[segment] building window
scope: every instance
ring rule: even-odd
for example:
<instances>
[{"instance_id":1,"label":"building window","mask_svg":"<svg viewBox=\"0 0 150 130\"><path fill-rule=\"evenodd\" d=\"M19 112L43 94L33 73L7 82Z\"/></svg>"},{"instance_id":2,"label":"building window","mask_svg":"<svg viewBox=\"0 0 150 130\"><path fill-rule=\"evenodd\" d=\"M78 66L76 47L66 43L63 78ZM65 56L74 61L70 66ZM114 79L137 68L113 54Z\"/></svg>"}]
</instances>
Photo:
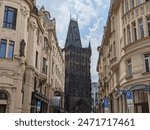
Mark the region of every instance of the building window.
<instances>
[{"instance_id":1,"label":"building window","mask_svg":"<svg viewBox=\"0 0 150 130\"><path fill-rule=\"evenodd\" d=\"M13 58L14 50L14 41L9 41L8 54L8 58L11 59Z\"/></svg>"},{"instance_id":2,"label":"building window","mask_svg":"<svg viewBox=\"0 0 150 130\"><path fill-rule=\"evenodd\" d=\"M127 26L127 30L128 36L127 34L128 38L128 43L131 43L131 31L130 26Z\"/></svg>"},{"instance_id":3,"label":"building window","mask_svg":"<svg viewBox=\"0 0 150 130\"><path fill-rule=\"evenodd\" d=\"M131 9L134 8L135 5L134 0L129 1L131 2L130 5L131 5Z\"/></svg>"},{"instance_id":4,"label":"building window","mask_svg":"<svg viewBox=\"0 0 150 130\"><path fill-rule=\"evenodd\" d=\"M136 23L134 21L132 24L132 29L133 33L132 31L133 35L133 41L136 41L137 40L137 36Z\"/></svg>"},{"instance_id":5,"label":"building window","mask_svg":"<svg viewBox=\"0 0 150 130\"><path fill-rule=\"evenodd\" d=\"M147 18L147 22L148 34L150 37L150 16L148 17Z\"/></svg>"},{"instance_id":6,"label":"building window","mask_svg":"<svg viewBox=\"0 0 150 130\"><path fill-rule=\"evenodd\" d=\"M37 79L38 78L34 77L34 90L38 89L37 88Z\"/></svg>"},{"instance_id":7,"label":"building window","mask_svg":"<svg viewBox=\"0 0 150 130\"><path fill-rule=\"evenodd\" d=\"M126 29L124 29L124 47L126 44Z\"/></svg>"},{"instance_id":8,"label":"building window","mask_svg":"<svg viewBox=\"0 0 150 130\"><path fill-rule=\"evenodd\" d=\"M51 79L51 87L53 87L53 79Z\"/></svg>"},{"instance_id":9,"label":"building window","mask_svg":"<svg viewBox=\"0 0 150 130\"><path fill-rule=\"evenodd\" d=\"M137 5L139 5L143 3L145 1L143 0L137 0Z\"/></svg>"},{"instance_id":10,"label":"building window","mask_svg":"<svg viewBox=\"0 0 150 130\"><path fill-rule=\"evenodd\" d=\"M44 90L44 96L47 96L47 87L45 85Z\"/></svg>"},{"instance_id":11,"label":"building window","mask_svg":"<svg viewBox=\"0 0 150 130\"><path fill-rule=\"evenodd\" d=\"M148 99L147 92L146 94L144 89L137 89L139 90L134 90L133 93L133 97L134 103L135 113L149 113L148 103Z\"/></svg>"},{"instance_id":12,"label":"building window","mask_svg":"<svg viewBox=\"0 0 150 130\"><path fill-rule=\"evenodd\" d=\"M140 19L139 22L139 34L140 38L143 38L144 36L144 30L143 19Z\"/></svg>"},{"instance_id":13,"label":"building window","mask_svg":"<svg viewBox=\"0 0 150 130\"><path fill-rule=\"evenodd\" d=\"M42 72L45 74L47 74L47 67L46 62L47 64L47 59L45 58L43 58L43 67Z\"/></svg>"},{"instance_id":14,"label":"building window","mask_svg":"<svg viewBox=\"0 0 150 130\"><path fill-rule=\"evenodd\" d=\"M78 27L74 26L74 32L77 33L77 28Z\"/></svg>"},{"instance_id":15,"label":"building window","mask_svg":"<svg viewBox=\"0 0 150 130\"><path fill-rule=\"evenodd\" d=\"M54 62L52 62L52 75L54 72Z\"/></svg>"},{"instance_id":16,"label":"building window","mask_svg":"<svg viewBox=\"0 0 150 130\"><path fill-rule=\"evenodd\" d=\"M132 76L132 66L131 59L127 60L127 76Z\"/></svg>"},{"instance_id":17,"label":"building window","mask_svg":"<svg viewBox=\"0 0 150 130\"><path fill-rule=\"evenodd\" d=\"M0 49L0 58L5 58L6 56L6 50L7 44L7 40L3 39L1 40Z\"/></svg>"},{"instance_id":18,"label":"building window","mask_svg":"<svg viewBox=\"0 0 150 130\"><path fill-rule=\"evenodd\" d=\"M123 16L125 12L124 9L124 2L122 0L122 14Z\"/></svg>"},{"instance_id":19,"label":"building window","mask_svg":"<svg viewBox=\"0 0 150 130\"><path fill-rule=\"evenodd\" d=\"M36 69L38 65L38 52L36 50L36 55L35 64Z\"/></svg>"},{"instance_id":20,"label":"building window","mask_svg":"<svg viewBox=\"0 0 150 130\"><path fill-rule=\"evenodd\" d=\"M116 45L114 41L113 44L113 51L112 49L113 53L113 58L117 57L116 56Z\"/></svg>"},{"instance_id":21,"label":"building window","mask_svg":"<svg viewBox=\"0 0 150 130\"><path fill-rule=\"evenodd\" d=\"M4 28L16 29L16 21L17 13L17 9L11 7L5 6L5 10L4 19Z\"/></svg>"},{"instance_id":22,"label":"building window","mask_svg":"<svg viewBox=\"0 0 150 130\"><path fill-rule=\"evenodd\" d=\"M0 100L7 100L8 99L7 94L3 93L5 92L0 92Z\"/></svg>"},{"instance_id":23,"label":"building window","mask_svg":"<svg viewBox=\"0 0 150 130\"><path fill-rule=\"evenodd\" d=\"M115 19L113 15L112 20L112 26L111 24L112 28L112 31L116 30L115 29Z\"/></svg>"},{"instance_id":24,"label":"building window","mask_svg":"<svg viewBox=\"0 0 150 130\"><path fill-rule=\"evenodd\" d=\"M7 40L6 39L2 39L0 45L0 58L6 58L6 57L10 59L12 59L14 54L14 41L12 41L10 40L8 45L7 44ZM8 48L6 47L8 46Z\"/></svg>"},{"instance_id":25,"label":"building window","mask_svg":"<svg viewBox=\"0 0 150 130\"><path fill-rule=\"evenodd\" d=\"M39 43L40 39L39 41L40 37L40 31L41 30L37 29L37 43Z\"/></svg>"},{"instance_id":26,"label":"building window","mask_svg":"<svg viewBox=\"0 0 150 130\"><path fill-rule=\"evenodd\" d=\"M129 5L128 0L125 0L125 7L127 13L129 10Z\"/></svg>"},{"instance_id":27,"label":"building window","mask_svg":"<svg viewBox=\"0 0 150 130\"><path fill-rule=\"evenodd\" d=\"M146 72L150 72L150 54L145 54L144 56L145 66L145 70Z\"/></svg>"}]
</instances>

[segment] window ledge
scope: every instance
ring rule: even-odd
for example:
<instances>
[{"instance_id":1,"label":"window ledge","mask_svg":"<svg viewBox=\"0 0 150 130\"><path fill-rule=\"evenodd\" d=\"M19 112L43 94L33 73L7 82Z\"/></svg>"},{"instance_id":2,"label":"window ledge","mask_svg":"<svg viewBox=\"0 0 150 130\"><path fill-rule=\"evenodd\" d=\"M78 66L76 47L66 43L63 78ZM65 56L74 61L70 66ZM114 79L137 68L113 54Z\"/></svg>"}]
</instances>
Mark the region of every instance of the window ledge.
<instances>
[{"instance_id":1,"label":"window ledge","mask_svg":"<svg viewBox=\"0 0 150 130\"><path fill-rule=\"evenodd\" d=\"M125 78L127 80L134 78L133 77L133 75L128 76L130 75L126 75Z\"/></svg>"},{"instance_id":2,"label":"window ledge","mask_svg":"<svg viewBox=\"0 0 150 130\"><path fill-rule=\"evenodd\" d=\"M146 41L144 40L150 39L150 37L149 36L145 36L145 37L138 39L135 41L130 42L132 43L127 43L127 45L126 45L122 48L125 52L130 46L143 42L141 41Z\"/></svg>"},{"instance_id":3,"label":"window ledge","mask_svg":"<svg viewBox=\"0 0 150 130\"><path fill-rule=\"evenodd\" d=\"M14 58L4 58L0 57L0 61L1 60L13 61Z\"/></svg>"},{"instance_id":4,"label":"window ledge","mask_svg":"<svg viewBox=\"0 0 150 130\"><path fill-rule=\"evenodd\" d=\"M16 31L16 29L11 28L3 27L4 30L12 32L11 31L17 32Z\"/></svg>"},{"instance_id":5,"label":"window ledge","mask_svg":"<svg viewBox=\"0 0 150 130\"><path fill-rule=\"evenodd\" d=\"M143 72L140 74L145 75L150 75L150 72Z\"/></svg>"}]
</instances>

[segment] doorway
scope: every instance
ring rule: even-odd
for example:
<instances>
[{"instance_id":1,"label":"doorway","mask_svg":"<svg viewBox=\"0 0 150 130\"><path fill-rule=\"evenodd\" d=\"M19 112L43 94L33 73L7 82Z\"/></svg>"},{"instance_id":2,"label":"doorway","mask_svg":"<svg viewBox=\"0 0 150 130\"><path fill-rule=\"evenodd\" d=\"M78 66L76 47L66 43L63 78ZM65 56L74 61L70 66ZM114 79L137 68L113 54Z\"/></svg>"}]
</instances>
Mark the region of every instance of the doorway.
<instances>
[{"instance_id":1,"label":"doorway","mask_svg":"<svg viewBox=\"0 0 150 130\"><path fill-rule=\"evenodd\" d=\"M144 90L145 89L138 89L140 90L135 90L133 91L134 101L135 113L149 113L148 100L147 92L146 94Z\"/></svg>"},{"instance_id":2,"label":"doorway","mask_svg":"<svg viewBox=\"0 0 150 130\"><path fill-rule=\"evenodd\" d=\"M6 105L0 105L0 113L6 113Z\"/></svg>"}]
</instances>

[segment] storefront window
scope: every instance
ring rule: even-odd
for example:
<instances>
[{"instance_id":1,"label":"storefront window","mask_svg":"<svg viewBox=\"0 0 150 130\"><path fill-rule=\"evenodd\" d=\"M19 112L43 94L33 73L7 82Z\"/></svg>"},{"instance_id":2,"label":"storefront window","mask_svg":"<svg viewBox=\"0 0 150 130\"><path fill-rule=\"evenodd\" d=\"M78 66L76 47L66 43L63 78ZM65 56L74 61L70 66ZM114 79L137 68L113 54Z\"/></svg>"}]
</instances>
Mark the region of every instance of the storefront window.
<instances>
[{"instance_id":1,"label":"storefront window","mask_svg":"<svg viewBox=\"0 0 150 130\"><path fill-rule=\"evenodd\" d=\"M141 90L135 90L133 91L134 99L134 104L135 112L138 113L148 113L149 112L148 103L147 93L145 93L144 89L139 89Z\"/></svg>"}]
</instances>

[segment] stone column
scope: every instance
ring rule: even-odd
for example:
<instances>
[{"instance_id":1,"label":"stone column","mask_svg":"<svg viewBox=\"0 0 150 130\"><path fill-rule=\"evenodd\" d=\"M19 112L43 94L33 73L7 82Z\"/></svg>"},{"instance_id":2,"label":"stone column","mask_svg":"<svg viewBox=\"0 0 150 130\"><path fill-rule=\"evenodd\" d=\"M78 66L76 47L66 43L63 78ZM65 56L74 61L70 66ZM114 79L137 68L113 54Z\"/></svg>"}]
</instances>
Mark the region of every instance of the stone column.
<instances>
[{"instance_id":1,"label":"stone column","mask_svg":"<svg viewBox=\"0 0 150 130\"><path fill-rule=\"evenodd\" d=\"M16 88L12 87L11 92L11 96L10 94L11 98L10 100L9 103L10 101L9 113L14 113L15 111L15 96Z\"/></svg>"},{"instance_id":2,"label":"stone column","mask_svg":"<svg viewBox=\"0 0 150 130\"><path fill-rule=\"evenodd\" d=\"M148 98L148 103L149 111L150 113L150 94L149 93L147 94Z\"/></svg>"},{"instance_id":3,"label":"stone column","mask_svg":"<svg viewBox=\"0 0 150 130\"><path fill-rule=\"evenodd\" d=\"M144 37L147 37L148 35L148 34L147 21L144 15L143 18L143 23L144 33Z\"/></svg>"},{"instance_id":4,"label":"stone column","mask_svg":"<svg viewBox=\"0 0 150 130\"><path fill-rule=\"evenodd\" d=\"M130 23L130 32L131 38L131 42L133 42L133 30L132 23Z\"/></svg>"},{"instance_id":5,"label":"stone column","mask_svg":"<svg viewBox=\"0 0 150 130\"><path fill-rule=\"evenodd\" d=\"M118 104L117 99L114 99L114 113L118 113Z\"/></svg>"},{"instance_id":6,"label":"stone column","mask_svg":"<svg viewBox=\"0 0 150 130\"><path fill-rule=\"evenodd\" d=\"M23 107L22 112L24 112L29 113L31 108L31 107L35 107L33 106L31 106L32 95L33 87L33 73L31 68L27 68L26 71L26 80L24 86L24 96Z\"/></svg>"},{"instance_id":7,"label":"stone column","mask_svg":"<svg viewBox=\"0 0 150 130\"><path fill-rule=\"evenodd\" d=\"M136 26L137 38L138 41L140 39L139 32L139 23L137 19L135 20Z\"/></svg>"}]
</instances>

